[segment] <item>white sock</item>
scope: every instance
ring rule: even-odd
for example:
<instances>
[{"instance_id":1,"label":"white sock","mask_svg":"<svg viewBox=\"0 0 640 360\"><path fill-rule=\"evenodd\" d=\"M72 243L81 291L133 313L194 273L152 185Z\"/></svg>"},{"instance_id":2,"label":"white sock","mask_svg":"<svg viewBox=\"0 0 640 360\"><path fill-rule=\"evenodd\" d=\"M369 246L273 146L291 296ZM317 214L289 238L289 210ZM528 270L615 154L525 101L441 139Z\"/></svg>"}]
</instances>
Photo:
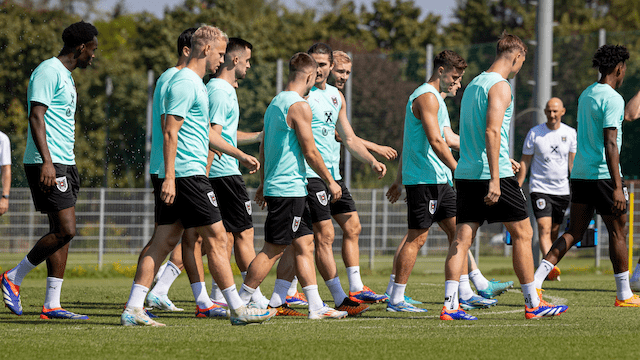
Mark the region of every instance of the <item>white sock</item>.
<instances>
[{"instance_id":1,"label":"white sock","mask_svg":"<svg viewBox=\"0 0 640 360\"><path fill-rule=\"evenodd\" d=\"M219 302L226 302L221 290L215 281L215 280L212 279L212 289L210 295L210 299L211 297L212 301Z\"/></svg>"},{"instance_id":2,"label":"white sock","mask_svg":"<svg viewBox=\"0 0 640 360\"><path fill-rule=\"evenodd\" d=\"M175 280L181 274L181 270L174 264L170 261L168 261L163 272L161 274L153 289L150 291L157 295L161 296L163 295L167 295L170 288L172 284Z\"/></svg>"},{"instance_id":3,"label":"white sock","mask_svg":"<svg viewBox=\"0 0 640 360\"><path fill-rule=\"evenodd\" d=\"M238 293L243 305L244 303L245 305L249 303L255 291L255 289L251 288L245 284L243 283L240 290Z\"/></svg>"},{"instance_id":4,"label":"white sock","mask_svg":"<svg viewBox=\"0 0 640 360\"><path fill-rule=\"evenodd\" d=\"M342 304L347 297L347 296L342 287L340 281L339 276L324 282L329 289L334 299L334 303L338 306Z\"/></svg>"},{"instance_id":5,"label":"white sock","mask_svg":"<svg viewBox=\"0 0 640 360\"><path fill-rule=\"evenodd\" d=\"M308 300L309 306L309 311L316 311L322 308L324 304L319 294L317 285L310 285L303 288L303 291L306 296Z\"/></svg>"},{"instance_id":6,"label":"white sock","mask_svg":"<svg viewBox=\"0 0 640 360\"><path fill-rule=\"evenodd\" d=\"M135 283L132 287L129 299L126 306L128 308L144 308L144 302L146 298L149 288Z\"/></svg>"},{"instance_id":7,"label":"white sock","mask_svg":"<svg viewBox=\"0 0 640 360\"><path fill-rule=\"evenodd\" d=\"M386 289L385 293L390 296L392 293L393 289L393 285L395 281L395 274L391 274L390 277L390 279L388 283L387 289Z\"/></svg>"},{"instance_id":8,"label":"white sock","mask_svg":"<svg viewBox=\"0 0 640 360\"><path fill-rule=\"evenodd\" d=\"M626 300L632 297L633 293L630 288L629 281L629 271L619 273L614 275L617 291L617 296L618 300Z\"/></svg>"},{"instance_id":9,"label":"white sock","mask_svg":"<svg viewBox=\"0 0 640 360\"><path fill-rule=\"evenodd\" d=\"M13 283L17 286L21 286L22 281L27 274L37 266L32 264L28 259L26 255L21 262L14 268L7 272L7 278Z\"/></svg>"},{"instance_id":10,"label":"white sock","mask_svg":"<svg viewBox=\"0 0 640 360\"><path fill-rule=\"evenodd\" d=\"M489 286L489 282L483 275L479 269L477 269L472 271L468 273L469 278L473 283L477 291L478 290L483 290L488 288Z\"/></svg>"},{"instance_id":11,"label":"white sock","mask_svg":"<svg viewBox=\"0 0 640 360\"><path fill-rule=\"evenodd\" d=\"M288 289L287 296L293 296L295 295L297 291L297 287L298 281L297 276L294 276L293 280L292 280L290 288Z\"/></svg>"},{"instance_id":12,"label":"white sock","mask_svg":"<svg viewBox=\"0 0 640 360\"><path fill-rule=\"evenodd\" d=\"M471 286L469 280L469 275L462 275L460 276L459 287L459 299L467 300L471 298L475 294L471 288Z\"/></svg>"},{"instance_id":13,"label":"white sock","mask_svg":"<svg viewBox=\"0 0 640 360\"><path fill-rule=\"evenodd\" d=\"M360 271L360 267L358 266L354 266L346 268L349 282L349 286L350 292L358 292L363 290L364 286L361 277Z\"/></svg>"},{"instance_id":14,"label":"white sock","mask_svg":"<svg viewBox=\"0 0 640 360\"><path fill-rule=\"evenodd\" d=\"M640 263L637 263L635 269L633 272L632 279L631 277L630 281L636 281L640 280Z\"/></svg>"},{"instance_id":15,"label":"white sock","mask_svg":"<svg viewBox=\"0 0 640 360\"><path fill-rule=\"evenodd\" d=\"M236 288L235 284L223 290L222 291L222 292L226 301L229 306L229 308L234 310L239 308L243 306L244 304L240 297Z\"/></svg>"},{"instance_id":16,"label":"white sock","mask_svg":"<svg viewBox=\"0 0 640 360\"><path fill-rule=\"evenodd\" d=\"M392 287L391 297L389 300L391 304L396 305L401 302L404 301L404 295L407 284L399 284L394 282L393 286Z\"/></svg>"},{"instance_id":17,"label":"white sock","mask_svg":"<svg viewBox=\"0 0 640 360\"><path fill-rule=\"evenodd\" d=\"M278 307L284 304L286 301L287 292L291 285L291 283L283 279L276 279L272 296L268 305L274 308Z\"/></svg>"},{"instance_id":18,"label":"white sock","mask_svg":"<svg viewBox=\"0 0 640 360\"><path fill-rule=\"evenodd\" d=\"M62 282L63 284L63 279L52 277L47 277L46 292L44 306L45 308L50 309L61 308L60 301L60 297Z\"/></svg>"},{"instance_id":19,"label":"white sock","mask_svg":"<svg viewBox=\"0 0 640 360\"><path fill-rule=\"evenodd\" d=\"M170 261L168 261L160 266L157 273L157 277L161 276L164 272L165 271L167 266Z\"/></svg>"},{"instance_id":20,"label":"white sock","mask_svg":"<svg viewBox=\"0 0 640 360\"><path fill-rule=\"evenodd\" d=\"M197 282L191 284L191 288L195 299L195 301L198 307L203 310L211 308L214 305L210 298L207 295L206 287L205 282Z\"/></svg>"},{"instance_id":21,"label":"white sock","mask_svg":"<svg viewBox=\"0 0 640 360\"><path fill-rule=\"evenodd\" d=\"M526 284L521 284L521 289L523 293L526 306L531 309L538 307L540 303L540 299L538 295L536 285L536 281Z\"/></svg>"},{"instance_id":22,"label":"white sock","mask_svg":"<svg viewBox=\"0 0 640 360\"><path fill-rule=\"evenodd\" d=\"M459 306L459 299L458 295L459 285L459 281L447 280L445 283L445 294L444 307L449 310L457 310Z\"/></svg>"},{"instance_id":23,"label":"white sock","mask_svg":"<svg viewBox=\"0 0 640 360\"><path fill-rule=\"evenodd\" d=\"M537 289L541 289L542 285L549 273L553 270L554 266L553 264L546 260L542 260L541 264L540 265L536 271L534 275L535 283L535 285Z\"/></svg>"}]
</instances>

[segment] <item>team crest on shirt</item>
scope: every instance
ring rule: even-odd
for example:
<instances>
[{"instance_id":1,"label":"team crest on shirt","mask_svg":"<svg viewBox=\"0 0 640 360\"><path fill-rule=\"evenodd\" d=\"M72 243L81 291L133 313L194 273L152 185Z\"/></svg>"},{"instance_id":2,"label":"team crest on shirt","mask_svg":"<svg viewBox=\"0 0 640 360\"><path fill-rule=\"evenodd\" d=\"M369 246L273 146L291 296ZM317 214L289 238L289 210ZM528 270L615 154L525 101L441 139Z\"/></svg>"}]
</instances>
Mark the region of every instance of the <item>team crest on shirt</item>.
<instances>
[{"instance_id":1,"label":"team crest on shirt","mask_svg":"<svg viewBox=\"0 0 640 360\"><path fill-rule=\"evenodd\" d=\"M68 184L67 177L65 176L60 177L56 178L56 186L58 190L62 192L66 192L68 188Z\"/></svg>"},{"instance_id":2,"label":"team crest on shirt","mask_svg":"<svg viewBox=\"0 0 640 360\"><path fill-rule=\"evenodd\" d=\"M252 215L252 207L251 202L250 200L245 202L245 209L248 215Z\"/></svg>"},{"instance_id":3,"label":"team crest on shirt","mask_svg":"<svg viewBox=\"0 0 640 360\"><path fill-rule=\"evenodd\" d=\"M566 136L562 136L561 138L562 142L566 142L567 141L567 137Z\"/></svg>"},{"instance_id":4,"label":"team crest on shirt","mask_svg":"<svg viewBox=\"0 0 640 360\"><path fill-rule=\"evenodd\" d=\"M546 205L546 200L541 198L536 200L536 205L539 210L545 209Z\"/></svg>"},{"instance_id":5,"label":"team crest on shirt","mask_svg":"<svg viewBox=\"0 0 640 360\"><path fill-rule=\"evenodd\" d=\"M338 100L336 96L331 96L331 99L334 105L334 106L338 106Z\"/></svg>"},{"instance_id":6,"label":"team crest on shirt","mask_svg":"<svg viewBox=\"0 0 640 360\"><path fill-rule=\"evenodd\" d=\"M328 130L327 128L323 128L322 130L322 134L323 136L327 136L328 134Z\"/></svg>"},{"instance_id":7,"label":"team crest on shirt","mask_svg":"<svg viewBox=\"0 0 640 360\"><path fill-rule=\"evenodd\" d=\"M328 197L325 190L319 192L318 193L317 191L316 196L321 205L326 206L328 203Z\"/></svg>"},{"instance_id":8,"label":"team crest on shirt","mask_svg":"<svg viewBox=\"0 0 640 360\"><path fill-rule=\"evenodd\" d=\"M212 204L213 205L218 208L217 199L215 195L214 191L211 191L207 193L207 196Z\"/></svg>"},{"instance_id":9,"label":"team crest on shirt","mask_svg":"<svg viewBox=\"0 0 640 360\"><path fill-rule=\"evenodd\" d=\"M67 108L66 112L66 116L69 117L71 116L71 109L69 108Z\"/></svg>"},{"instance_id":10,"label":"team crest on shirt","mask_svg":"<svg viewBox=\"0 0 640 360\"><path fill-rule=\"evenodd\" d=\"M434 215L436 211L437 207L438 200L430 200L429 205L429 210L430 214Z\"/></svg>"},{"instance_id":11,"label":"team crest on shirt","mask_svg":"<svg viewBox=\"0 0 640 360\"><path fill-rule=\"evenodd\" d=\"M301 221L301 217L295 216L293 220L292 227L292 229L295 233L298 229Z\"/></svg>"}]
</instances>

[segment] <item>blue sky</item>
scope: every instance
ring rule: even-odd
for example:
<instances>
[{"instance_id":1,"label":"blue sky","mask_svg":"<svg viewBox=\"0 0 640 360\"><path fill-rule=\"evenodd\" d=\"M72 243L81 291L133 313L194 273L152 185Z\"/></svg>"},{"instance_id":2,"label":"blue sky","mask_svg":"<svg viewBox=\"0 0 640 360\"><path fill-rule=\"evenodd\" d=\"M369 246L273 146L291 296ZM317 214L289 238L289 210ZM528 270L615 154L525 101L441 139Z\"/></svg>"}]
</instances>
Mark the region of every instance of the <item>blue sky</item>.
<instances>
[{"instance_id":1,"label":"blue sky","mask_svg":"<svg viewBox=\"0 0 640 360\"><path fill-rule=\"evenodd\" d=\"M164 8L168 6L171 8L184 2L184 0L125 0L126 8L128 12L137 12L148 11L159 17L162 16ZM430 12L442 16L443 24L447 24L451 19L456 2L452 0L414 0L415 4L423 9L423 16ZM299 8L299 3L322 4L323 0L309 0L305 1L297 0L281 0L281 2L293 9ZM100 0L98 7L100 10L107 11L113 8L118 0ZM358 7L363 3L370 7L374 0L354 0Z\"/></svg>"}]
</instances>

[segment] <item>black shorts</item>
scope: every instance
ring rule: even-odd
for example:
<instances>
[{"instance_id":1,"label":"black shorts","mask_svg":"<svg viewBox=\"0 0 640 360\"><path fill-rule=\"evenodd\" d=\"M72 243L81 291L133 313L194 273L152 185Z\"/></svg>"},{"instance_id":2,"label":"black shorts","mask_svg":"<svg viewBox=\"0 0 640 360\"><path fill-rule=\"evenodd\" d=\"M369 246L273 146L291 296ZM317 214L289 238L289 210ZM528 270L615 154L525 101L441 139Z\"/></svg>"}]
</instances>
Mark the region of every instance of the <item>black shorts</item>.
<instances>
[{"instance_id":1,"label":"black shorts","mask_svg":"<svg viewBox=\"0 0 640 360\"><path fill-rule=\"evenodd\" d=\"M599 180L593 180L571 179L570 182L572 194L572 202L578 204L585 204L593 206L600 215L614 215L612 211L613 203L613 180L609 179ZM622 214L626 214L629 206L629 197L627 188L622 180L623 191L627 204L627 206Z\"/></svg>"},{"instance_id":2,"label":"black shorts","mask_svg":"<svg viewBox=\"0 0 640 360\"><path fill-rule=\"evenodd\" d=\"M242 176L237 175L229 176L215 178L209 178L210 183L218 198L218 203L224 226L227 232L238 233L253 228L252 215L252 205L247 192Z\"/></svg>"},{"instance_id":3,"label":"black shorts","mask_svg":"<svg viewBox=\"0 0 640 360\"><path fill-rule=\"evenodd\" d=\"M327 186L323 180L319 178L308 178L307 190L308 192L307 198L310 210L312 222L315 223L322 221L331 219L332 215L344 214L356 211L355 203L343 180L338 180L337 182L341 187L342 191L342 195L340 199L334 203L331 203L331 196Z\"/></svg>"},{"instance_id":4,"label":"black shorts","mask_svg":"<svg viewBox=\"0 0 640 360\"><path fill-rule=\"evenodd\" d=\"M50 188L49 192L42 191L40 184L40 177L42 164L25 164L24 167L26 176L36 210L42 213L54 213L75 206L80 186L80 178L76 165L66 165L53 163L56 175L56 185Z\"/></svg>"},{"instance_id":5,"label":"black shorts","mask_svg":"<svg viewBox=\"0 0 640 360\"><path fill-rule=\"evenodd\" d=\"M303 236L313 234L311 219L307 202L305 197L265 197L267 204L268 212L265 224L265 241L277 245L290 245L294 240Z\"/></svg>"},{"instance_id":6,"label":"black shorts","mask_svg":"<svg viewBox=\"0 0 640 360\"><path fill-rule=\"evenodd\" d=\"M213 224L221 221L221 217L216 196L207 178L203 175L189 176L191 177L176 178L176 196L173 204L169 206L162 202L158 217L158 225L165 225L172 224L180 220L185 229Z\"/></svg>"},{"instance_id":7,"label":"black shorts","mask_svg":"<svg viewBox=\"0 0 640 360\"><path fill-rule=\"evenodd\" d=\"M475 222L483 224L485 220L489 223L500 222L510 222L523 220L528 218L528 214L526 204L526 199L515 177L500 178L500 185L501 195L497 203L491 206L485 204L484 199L487 194L489 186L489 180L467 180L461 179L455 181L457 193L457 224Z\"/></svg>"},{"instance_id":8,"label":"black shorts","mask_svg":"<svg viewBox=\"0 0 640 360\"><path fill-rule=\"evenodd\" d=\"M534 192L530 193L531 201L534 215L536 219L544 217L552 217L552 224L562 224L566 210L569 205L571 199L571 195L556 195Z\"/></svg>"},{"instance_id":9,"label":"black shorts","mask_svg":"<svg viewBox=\"0 0 640 360\"><path fill-rule=\"evenodd\" d=\"M456 217L456 193L450 185L446 184L436 184L432 185L421 184L417 185L405 185L408 210L408 229L429 229L434 222L438 222L448 218Z\"/></svg>"},{"instance_id":10,"label":"black shorts","mask_svg":"<svg viewBox=\"0 0 640 360\"><path fill-rule=\"evenodd\" d=\"M151 182L153 187L154 203L154 219L155 223L158 223L158 219L161 205L164 204L160 197L163 180L159 178L158 174L150 174Z\"/></svg>"}]
</instances>

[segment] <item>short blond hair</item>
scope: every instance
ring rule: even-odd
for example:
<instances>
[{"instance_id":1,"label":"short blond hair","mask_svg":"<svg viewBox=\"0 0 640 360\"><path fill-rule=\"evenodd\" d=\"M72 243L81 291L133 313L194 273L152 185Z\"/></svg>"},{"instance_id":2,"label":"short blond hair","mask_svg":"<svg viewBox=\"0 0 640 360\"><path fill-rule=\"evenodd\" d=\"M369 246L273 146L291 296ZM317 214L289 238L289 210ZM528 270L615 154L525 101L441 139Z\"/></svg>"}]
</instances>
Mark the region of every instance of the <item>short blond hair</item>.
<instances>
[{"instance_id":1,"label":"short blond hair","mask_svg":"<svg viewBox=\"0 0 640 360\"><path fill-rule=\"evenodd\" d=\"M198 51L203 49L207 44L214 43L214 44L220 41L228 42L228 37L223 31L216 27L207 25L203 25L196 30L192 35L191 44L194 52L198 52Z\"/></svg>"},{"instance_id":2,"label":"short blond hair","mask_svg":"<svg viewBox=\"0 0 640 360\"><path fill-rule=\"evenodd\" d=\"M333 53L334 62L337 64L349 63L353 63L351 58L348 54L344 52L339 50L334 50Z\"/></svg>"}]
</instances>

